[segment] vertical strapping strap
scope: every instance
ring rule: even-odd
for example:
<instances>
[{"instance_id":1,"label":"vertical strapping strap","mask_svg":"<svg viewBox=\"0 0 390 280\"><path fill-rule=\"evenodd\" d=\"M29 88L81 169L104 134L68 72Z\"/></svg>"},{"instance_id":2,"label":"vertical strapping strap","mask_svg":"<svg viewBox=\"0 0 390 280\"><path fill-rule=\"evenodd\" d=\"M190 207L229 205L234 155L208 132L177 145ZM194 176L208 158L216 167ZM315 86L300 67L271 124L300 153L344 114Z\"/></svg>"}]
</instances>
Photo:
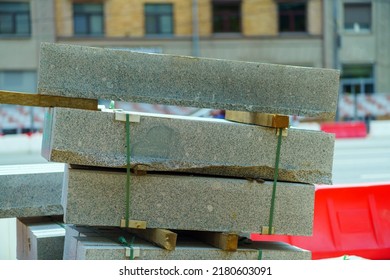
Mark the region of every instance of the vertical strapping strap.
<instances>
[{"instance_id":1,"label":"vertical strapping strap","mask_svg":"<svg viewBox=\"0 0 390 280\"><path fill-rule=\"evenodd\" d=\"M283 129L281 128L280 127L279 132L277 146L276 153L275 166L274 177L272 194L270 210L269 221L268 234L272 234L273 219L275 204L276 193L276 189L278 177L278 172L280 157L281 144L282 140L282 135Z\"/></svg>"},{"instance_id":2,"label":"vertical strapping strap","mask_svg":"<svg viewBox=\"0 0 390 280\"><path fill-rule=\"evenodd\" d=\"M261 260L262 260L262 251L260 248L258 251L258 258L256 259Z\"/></svg>"},{"instance_id":3,"label":"vertical strapping strap","mask_svg":"<svg viewBox=\"0 0 390 280\"><path fill-rule=\"evenodd\" d=\"M130 123L130 119L129 114L126 114L126 140L127 160L127 168L126 187L126 208L125 223L127 229L129 227L130 205Z\"/></svg>"}]
</instances>

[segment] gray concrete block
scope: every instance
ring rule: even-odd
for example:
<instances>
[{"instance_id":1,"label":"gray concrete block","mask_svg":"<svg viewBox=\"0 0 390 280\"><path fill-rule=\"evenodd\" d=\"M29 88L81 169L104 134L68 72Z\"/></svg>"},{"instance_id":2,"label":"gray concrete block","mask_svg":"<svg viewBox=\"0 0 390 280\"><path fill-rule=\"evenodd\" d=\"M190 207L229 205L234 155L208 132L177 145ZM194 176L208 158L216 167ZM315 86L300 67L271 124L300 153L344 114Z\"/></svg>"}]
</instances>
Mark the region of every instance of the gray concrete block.
<instances>
[{"instance_id":1,"label":"gray concrete block","mask_svg":"<svg viewBox=\"0 0 390 280\"><path fill-rule=\"evenodd\" d=\"M325 69L246 62L170 55L140 53L127 51L70 45L43 43L41 47L38 88L38 92L42 94L148 103L157 103L193 107L282 114L315 116L333 119L336 111L339 82L339 70Z\"/></svg>"},{"instance_id":2,"label":"gray concrete block","mask_svg":"<svg viewBox=\"0 0 390 280\"><path fill-rule=\"evenodd\" d=\"M277 140L275 129L246 124L242 124L216 119L146 114L140 114L140 123L130 123L131 165L141 170L158 171L176 171L214 175L269 179L273 181ZM46 114L42 155L50 161L61 162L79 165L122 168L126 166L126 135L125 122L115 120L115 113L71 109L55 108ZM283 136L278 180L283 181L323 184L331 184L334 146L334 135L318 131L296 129L290 128L287 137Z\"/></svg>"},{"instance_id":3,"label":"gray concrete block","mask_svg":"<svg viewBox=\"0 0 390 280\"><path fill-rule=\"evenodd\" d=\"M124 231L117 227L107 227L101 226L97 227L87 226L78 226L70 224L65 224L65 232L64 251L63 260L77 260L77 248L79 239L85 237L99 237L103 236L112 240L117 240L119 235Z\"/></svg>"},{"instance_id":4,"label":"gray concrete block","mask_svg":"<svg viewBox=\"0 0 390 280\"><path fill-rule=\"evenodd\" d=\"M6 165L0 166L0 218L24 217L62 215L63 211L61 200L64 171L64 164L58 164L49 163L45 164L11 165Z\"/></svg>"},{"instance_id":5,"label":"gray concrete block","mask_svg":"<svg viewBox=\"0 0 390 280\"><path fill-rule=\"evenodd\" d=\"M63 254L65 234L65 230L63 226L60 222L50 221L44 218L42 220L20 219L17 220L17 260L63 260Z\"/></svg>"},{"instance_id":6,"label":"gray concrete block","mask_svg":"<svg viewBox=\"0 0 390 280\"><path fill-rule=\"evenodd\" d=\"M200 241L178 235L176 249L172 251L168 251L155 246L139 238L135 238L133 245L134 260L257 260L260 254L262 260L311 260L311 252L280 242L255 242L251 241L241 244L237 251L231 252L223 251L206 244ZM132 237L129 233L113 229L114 234L111 233L108 237L104 234L90 236L87 234L81 237L68 236L65 238L72 238L77 248L75 259L88 260L124 260L129 259L129 248L119 243L118 240L121 235L129 242ZM77 226L76 231L81 228Z\"/></svg>"},{"instance_id":7,"label":"gray concrete block","mask_svg":"<svg viewBox=\"0 0 390 280\"><path fill-rule=\"evenodd\" d=\"M182 176L149 174L144 176L130 176L130 208L129 215L130 219L146 221L149 228L158 228L192 230L250 233L260 232L262 226L268 226L269 222L273 183L269 181L262 183L240 179L206 177L194 176ZM126 216L126 172L116 172L74 169L70 168L65 176L68 180L64 185L63 205L64 209L64 221L69 224L97 226L119 226L121 218ZM277 234L301 235L311 235L312 231L314 204L314 186L309 184L289 183L278 182L277 186L273 225Z\"/></svg>"}]
</instances>

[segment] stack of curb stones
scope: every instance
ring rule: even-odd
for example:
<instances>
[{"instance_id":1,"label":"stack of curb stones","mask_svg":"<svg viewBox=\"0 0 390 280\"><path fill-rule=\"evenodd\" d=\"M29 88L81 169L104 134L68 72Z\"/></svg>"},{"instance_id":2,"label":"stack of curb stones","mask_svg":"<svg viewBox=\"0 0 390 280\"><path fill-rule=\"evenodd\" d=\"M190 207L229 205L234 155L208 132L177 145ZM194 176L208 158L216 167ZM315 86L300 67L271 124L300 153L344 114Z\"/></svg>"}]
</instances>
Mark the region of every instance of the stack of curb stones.
<instances>
[{"instance_id":1,"label":"stack of curb stones","mask_svg":"<svg viewBox=\"0 0 390 280\"><path fill-rule=\"evenodd\" d=\"M284 126L287 136L279 136L283 130L274 124L257 125L232 117L233 121L123 112L116 110L95 111L63 108L50 108L46 113L42 149L42 154L48 161L66 163L62 200L66 229L64 259L144 259L259 259L311 259L311 252L280 243L249 242L245 237L251 233L301 235L312 235L314 200L314 184L331 184L334 136L323 132L299 130ZM336 110L339 72L332 70L166 55L157 55L98 48L53 44L42 44L41 51L38 94L74 98L102 99L220 109L251 114L265 114L269 117L284 115L300 115L333 118ZM276 147L282 138L279 155ZM276 156L280 156L279 164L274 163Z\"/></svg>"}]
</instances>

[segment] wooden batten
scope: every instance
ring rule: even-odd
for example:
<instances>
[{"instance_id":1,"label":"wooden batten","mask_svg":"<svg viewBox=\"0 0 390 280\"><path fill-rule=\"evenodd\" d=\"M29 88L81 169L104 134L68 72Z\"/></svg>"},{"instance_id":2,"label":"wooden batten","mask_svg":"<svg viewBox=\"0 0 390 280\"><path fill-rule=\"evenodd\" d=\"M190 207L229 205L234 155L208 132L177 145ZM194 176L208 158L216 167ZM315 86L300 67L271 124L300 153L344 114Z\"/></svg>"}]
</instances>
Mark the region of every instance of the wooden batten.
<instances>
[{"instance_id":1,"label":"wooden batten","mask_svg":"<svg viewBox=\"0 0 390 280\"><path fill-rule=\"evenodd\" d=\"M163 229L149 229L151 228L143 229L136 229L130 228L125 230L147 241L151 242L160 247L167 250L175 250L176 246L177 236L177 234L169 230Z\"/></svg>"},{"instance_id":2,"label":"wooden batten","mask_svg":"<svg viewBox=\"0 0 390 280\"><path fill-rule=\"evenodd\" d=\"M191 231L191 236L194 238L211 245L217 248L227 251L236 251L238 247L238 241L239 237L237 234L231 233L217 232L196 231L192 232Z\"/></svg>"},{"instance_id":3,"label":"wooden batten","mask_svg":"<svg viewBox=\"0 0 390 280\"><path fill-rule=\"evenodd\" d=\"M262 113L247 112L235 111L231 111L227 110L225 113L225 119L228 120L243 123L263 126L275 128L289 128L289 116L285 115L274 114Z\"/></svg>"},{"instance_id":4,"label":"wooden batten","mask_svg":"<svg viewBox=\"0 0 390 280\"><path fill-rule=\"evenodd\" d=\"M17 92L0 90L0 104L8 104L25 106L46 107L60 107L80 109L91 110L98 110L98 100L94 99L78 98L73 98L58 96L42 95L38 94Z\"/></svg>"}]
</instances>

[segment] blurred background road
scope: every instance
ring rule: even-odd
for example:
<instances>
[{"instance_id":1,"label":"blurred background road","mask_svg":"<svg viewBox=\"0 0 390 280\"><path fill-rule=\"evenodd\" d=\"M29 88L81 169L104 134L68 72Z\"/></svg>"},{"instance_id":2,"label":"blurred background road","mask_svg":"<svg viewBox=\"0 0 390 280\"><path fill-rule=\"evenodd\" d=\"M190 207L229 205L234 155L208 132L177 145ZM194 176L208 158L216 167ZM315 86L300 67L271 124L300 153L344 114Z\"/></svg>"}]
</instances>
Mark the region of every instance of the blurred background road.
<instances>
[{"instance_id":1,"label":"blurred background road","mask_svg":"<svg viewBox=\"0 0 390 280\"><path fill-rule=\"evenodd\" d=\"M335 146L333 172L333 184L345 184L366 183L390 181L390 127L389 123L383 123L379 122L377 125L378 133L376 134L370 135L366 138L358 139L340 139L336 140Z\"/></svg>"}]
</instances>

